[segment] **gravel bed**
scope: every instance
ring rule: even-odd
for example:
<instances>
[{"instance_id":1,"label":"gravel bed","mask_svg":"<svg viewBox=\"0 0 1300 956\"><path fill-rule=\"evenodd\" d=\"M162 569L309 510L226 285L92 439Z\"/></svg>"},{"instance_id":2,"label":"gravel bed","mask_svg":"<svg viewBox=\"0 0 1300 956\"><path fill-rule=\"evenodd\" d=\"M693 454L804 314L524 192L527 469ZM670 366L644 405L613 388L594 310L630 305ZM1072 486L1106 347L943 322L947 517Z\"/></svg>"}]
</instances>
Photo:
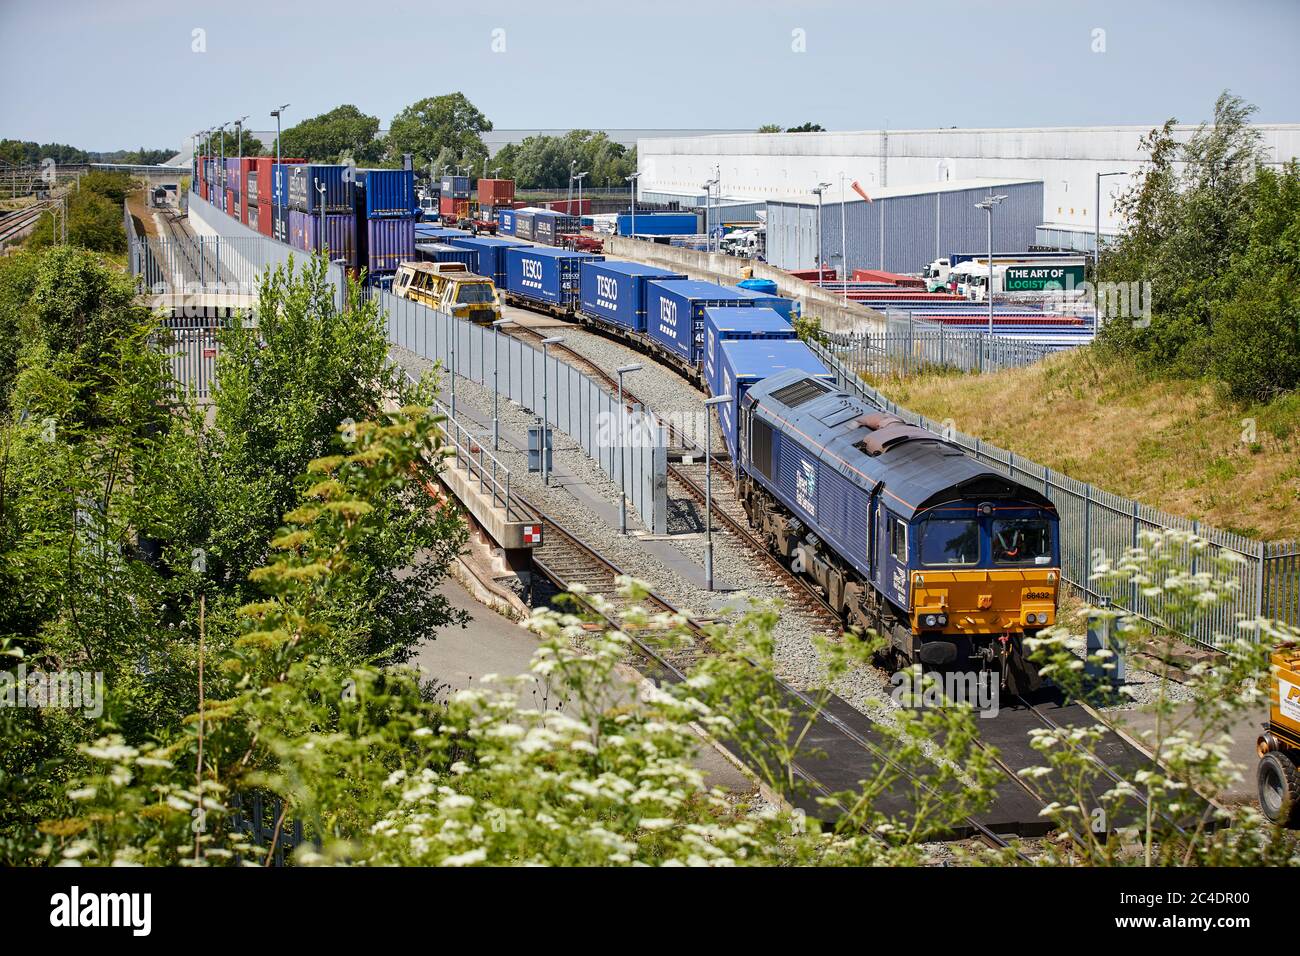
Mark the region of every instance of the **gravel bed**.
<instances>
[{"instance_id":1,"label":"gravel bed","mask_svg":"<svg viewBox=\"0 0 1300 956\"><path fill-rule=\"evenodd\" d=\"M714 530L714 579L739 588L729 592L709 592L690 582L643 547L636 536L621 537L615 528L560 486L543 487L539 475L527 473L526 455L503 444L498 457L511 471L511 486L544 508L558 522L579 535L627 573L644 580L684 611L700 617L724 618L754 601L785 601L785 590L754 562L751 552L725 531ZM815 626L802 612L786 603L775 630L777 674L797 688L819 684L824 672L811 639ZM572 438L556 431L554 457L556 467L575 476L607 500L617 502L619 490ZM888 674L873 668L850 675L835 688L840 695L866 713L881 713L890 709ZM637 395L648 404L674 395L679 409L699 400L699 393L673 373L642 358L646 369L638 375ZM594 361L626 363L637 353L585 333L565 333L566 342ZM478 419L490 421L491 391L460 377L457 381L457 405L476 410ZM536 423L534 415L511 402L500 403L502 430L517 433ZM673 502L674 523L691 528L702 524L702 511L692 500L682 499ZM414 376L432 368L434 363L398 346L389 354ZM670 543L683 554L703 566L703 535L680 535ZM646 530L634 510L628 509L629 532ZM597 344L590 355L576 343L580 334ZM593 351L603 345L621 352L598 355Z\"/></svg>"}]
</instances>

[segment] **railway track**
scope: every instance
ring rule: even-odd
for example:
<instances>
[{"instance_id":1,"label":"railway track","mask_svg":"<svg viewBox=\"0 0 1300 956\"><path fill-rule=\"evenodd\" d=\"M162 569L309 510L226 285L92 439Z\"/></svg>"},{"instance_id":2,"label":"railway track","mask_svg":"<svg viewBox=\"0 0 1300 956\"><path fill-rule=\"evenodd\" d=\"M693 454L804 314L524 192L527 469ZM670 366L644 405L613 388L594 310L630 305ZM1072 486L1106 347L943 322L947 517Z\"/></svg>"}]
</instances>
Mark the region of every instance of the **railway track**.
<instances>
[{"instance_id":1,"label":"railway track","mask_svg":"<svg viewBox=\"0 0 1300 956\"><path fill-rule=\"evenodd\" d=\"M24 209L5 214L0 220L0 247L18 238L28 229L33 226L52 204L48 203L39 203Z\"/></svg>"},{"instance_id":2,"label":"railway track","mask_svg":"<svg viewBox=\"0 0 1300 956\"><path fill-rule=\"evenodd\" d=\"M796 755L793 774L807 785L807 792L792 797L796 806L821 818L827 810L820 800L835 799L836 793L857 789L858 782L869 777L874 767L890 767L907 786L935 792L922 779L890 757L889 738L842 700L833 697L827 707L819 707L808 694L773 676L772 680L786 704L812 721L806 753ZM622 570L576 534L562 526L531 501L515 495L523 511L546 525L546 542L532 554L534 567L560 591L572 593L573 585L581 585L587 595L601 595L615 610L604 611L585 603L611 626L621 626L620 613L628 603L617 592ZM708 651L708 626L684 614L665 598L652 592L647 603L669 614L681 616L694 642L688 649L669 645L661 639L665 632L632 632L628 634L642 659L642 672L657 682L679 683L687 679L689 669ZM964 832L953 834L954 839L977 839L996 849L1011 849L1011 843L992 826L973 816L966 818ZM887 811L906 811L907 796L893 791L876 802ZM741 760L741 752L722 741Z\"/></svg>"},{"instance_id":3,"label":"railway track","mask_svg":"<svg viewBox=\"0 0 1300 956\"><path fill-rule=\"evenodd\" d=\"M1097 716L1077 705L1057 701L1059 721L1045 707L1017 698L1011 708L1000 708L997 718L977 721L980 732L977 744L1002 771L991 810L972 818L972 831L983 840L980 828L1037 837L1053 829L1040 812L1056 799L1046 788L1031 783L1019 771L1045 762L1041 754L1030 746L1030 730L1097 723ZM843 631L843 621L812 582L790 570L751 528L734 492L734 480L728 467L719 467L716 455L712 477L724 485L723 493L712 495L712 517L766 570L795 606L819 628L835 635ZM668 478L701 506L705 505L705 463L693 459L702 452L688 438L669 426L670 441L688 454L668 464ZM1115 767L1132 771L1149 765L1150 760L1109 729L1094 759L1108 785L1127 779ZM880 734L879 728L848 703L835 697L822 717L834 727L833 735L857 740L859 746ZM549 347L551 352L617 392L617 379L580 353L563 343ZM1132 811L1122 819L1106 821L1109 830L1139 822L1146 814L1145 800L1139 796L1130 801ZM506 329L523 340L541 340L546 334L517 325ZM622 394L629 404L640 401L625 387ZM1078 832L1069 834L1081 844L1086 838ZM1173 822L1180 833L1186 833L1183 823ZM1101 792L1093 792L1094 806L1098 805ZM800 693L789 687L791 696Z\"/></svg>"}]
</instances>

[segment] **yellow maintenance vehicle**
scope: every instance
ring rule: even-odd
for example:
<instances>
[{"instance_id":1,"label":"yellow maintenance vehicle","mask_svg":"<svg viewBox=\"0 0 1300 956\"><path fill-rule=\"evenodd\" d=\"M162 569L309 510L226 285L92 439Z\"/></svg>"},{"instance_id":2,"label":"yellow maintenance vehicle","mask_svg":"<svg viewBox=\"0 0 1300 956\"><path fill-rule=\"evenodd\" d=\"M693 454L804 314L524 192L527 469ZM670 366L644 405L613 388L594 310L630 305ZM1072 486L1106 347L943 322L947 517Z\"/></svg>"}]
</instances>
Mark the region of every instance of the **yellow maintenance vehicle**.
<instances>
[{"instance_id":1,"label":"yellow maintenance vehicle","mask_svg":"<svg viewBox=\"0 0 1300 956\"><path fill-rule=\"evenodd\" d=\"M393 294L419 302L435 309L475 323L488 324L502 317L496 289L492 280L473 273L461 262L418 262L406 261L398 267L392 285Z\"/></svg>"},{"instance_id":2,"label":"yellow maintenance vehicle","mask_svg":"<svg viewBox=\"0 0 1300 956\"><path fill-rule=\"evenodd\" d=\"M1292 645L1279 648L1272 655L1269 722L1256 744L1260 760L1257 775L1259 801L1264 814L1270 821L1290 827L1300 827L1300 772L1296 769L1300 760L1300 646Z\"/></svg>"}]
</instances>

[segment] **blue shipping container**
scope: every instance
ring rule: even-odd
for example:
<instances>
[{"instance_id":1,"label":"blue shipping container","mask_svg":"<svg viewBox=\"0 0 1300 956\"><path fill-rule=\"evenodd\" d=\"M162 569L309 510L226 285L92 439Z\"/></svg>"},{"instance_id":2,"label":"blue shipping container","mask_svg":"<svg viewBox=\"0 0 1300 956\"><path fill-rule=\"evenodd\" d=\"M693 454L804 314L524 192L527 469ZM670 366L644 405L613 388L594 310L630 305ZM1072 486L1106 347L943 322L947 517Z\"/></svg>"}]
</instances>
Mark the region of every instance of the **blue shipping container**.
<instances>
[{"instance_id":1,"label":"blue shipping container","mask_svg":"<svg viewBox=\"0 0 1300 956\"><path fill-rule=\"evenodd\" d=\"M708 308L704 309L705 327L704 372L705 380L712 390L716 382L720 345L723 341L760 339L779 340L798 338L794 329L787 319L774 310L766 307L754 307L745 309L723 308Z\"/></svg>"},{"instance_id":2,"label":"blue shipping container","mask_svg":"<svg viewBox=\"0 0 1300 956\"><path fill-rule=\"evenodd\" d=\"M652 339L695 366L699 366L702 360L704 344L704 310L709 307L752 307L754 301L733 287L726 287L707 282L691 280L649 280L646 296L647 332Z\"/></svg>"},{"instance_id":3,"label":"blue shipping container","mask_svg":"<svg viewBox=\"0 0 1300 956\"><path fill-rule=\"evenodd\" d=\"M363 263L372 275L395 271L402 262L415 259L415 224L412 219L387 218L367 219L364 232L365 250ZM358 229L358 239L362 239L362 231Z\"/></svg>"},{"instance_id":4,"label":"blue shipping container","mask_svg":"<svg viewBox=\"0 0 1300 956\"><path fill-rule=\"evenodd\" d=\"M521 239L533 240L535 236L534 225L534 213L523 210L514 210L514 227L511 235Z\"/></svg>"},{"instance_id":5,"label":"blue shipping container","mask_svg":"<svg viewBox=\"0 0 1300 956\"><path fill-rule=\"evenodd\" d=\"M272 205L272 234L274 239L286 244L290 244L289 221L290 208L286 205Z\"/></svg>"},{"instance_id":6,"label":"blue shipping container","mask_svg":"<svg viewBox=\"0 0 1300 956\"><path fill-rule=\"evenodd\" d=\"M599 261L604 258L587 253L544 247L512 247L505 250L506 266L506 290L520 297L565 308L576 308L579 300L580 284L580 266L583 261Z\"/></svg>"},{"instance_id":7,"label":"blue shipping container","mask_svg":"<svg viewBox=\"0 0 1300 956\"><path fill-rule=\"evenodd\" d=\"M590 262L581 265L581 310L589 316L638 332L646 332L646 293L648 281L652 279L682 279L686 277L658 267L635 262L614 261Z\"/></svg>"},{"instance_id":8,"label":"blue shipping container","mask_svg":"<svg viewBox=\"0 0 1300 956\"><path fill-rule=\"evenodd\" d=\"M435 223L429 223L417 222L414 227L417 238L426 241L432 241L447 243L456 238L470 238L473 234L467 231L453 228L445 227Z\"/></svg>"},{"instance_id":9,"label":"blue shipping container","mask_svg":"<svg viewBox=\"0 0 1300 956\"><path fill-rule=\"evenodd\" d=\"M469 250L474 255L470 267L475 273L492 279L498 288L504 287L505 283L506 266L504 253L506 249L524 245L518 241L488 237L466 237L447 240L449 245Z\"/></svg>"},{"instance_id":10,"label":"blue shipping container","mask_svg":"<svg viewBox=\"0 0 1300 956\"><path fill-rule=\"evenodd\" d=\"M440 183L441 195L456 198L468 198L470 194L470 180L469 176L451 175L442 175Z\"/></svg>"},{"instance_id":11,"label":"blue shipping container","mask_svg":"<svg viewBox=\"0 0 1300 956\"><path fill-rule=\"evenodd\" d=\"M701 232L698 217L693 213L647 213L635 214L636 233L640 235L695 235ZM619 214L617 221L617 234L626 236L631 234L632 222L632 213Z\"/></svg>"},{"instance_id":12,"label":"blue shipping container","mask_svg":"<svg viewBox=\"0 0 1300 956\"><path fill-rule=\"evenodd\" d=\"M515 235L515 211L512 209L502 209L497 211L498 234L511 235Z\"/></svg>"},{"instance_id":13,"label":"blue shipping container","mask_svg":"<svg viewBox=\"0 0 1300 956\"><path fill-rule=\"evenodd\" d=\"M303 212L318 213L323 202L325 213L353 213L352 173L350 167L341 165L297 164L288 167L288 193L290 206ZM324 189L323 197L320 189L323 185Z\"/></svg>"},{"instance_id":14,"label":"blue shipping container","mask_svg":"<svg viewBox=\"0 0 1300 956\"><path fill-rule=\"evenodd\" d=\"M474 253L470 250L439 243L421 242L416 246L421 260L433 262L454 262L464 264L469 271L474 272Z\"/></svg>"},{"instance_id":15,"label":"blue shipping container","mask_svg":"<svg viewBox=\"0 0 1300 956\"><path fill-rule=\"evenodd\" d=\"M719 421L728 449L734 460L737 454L737 432L739 402L754 383L787 369L796 368L832 382L834 378L808 346L796 339L776 340L751 340L722 341L720 345L715 378L708 383L711 395L731 395L732 401L718 405Z\"/></svg>"},{"instance_id":16,"label":"blue shipping container","mask_svg":"<svg viewBox=\"0 0 1300 956\"><path fill-rule=\"evenodd\" d=\"M399 218L410 217L418 214L418 203L416 199L414 174L413 170L393 169L357 169L356 174L358 187L364 191L365 213L366 218Z\"/></svg>"}]
</instances>

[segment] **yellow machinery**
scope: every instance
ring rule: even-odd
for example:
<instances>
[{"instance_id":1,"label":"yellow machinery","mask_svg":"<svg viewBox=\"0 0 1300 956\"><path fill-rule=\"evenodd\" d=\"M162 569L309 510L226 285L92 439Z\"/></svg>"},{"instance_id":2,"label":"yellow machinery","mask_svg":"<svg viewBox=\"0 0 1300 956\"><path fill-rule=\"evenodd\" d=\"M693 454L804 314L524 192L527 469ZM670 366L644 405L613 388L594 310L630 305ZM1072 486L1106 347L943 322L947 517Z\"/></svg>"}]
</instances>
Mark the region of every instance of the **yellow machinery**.
<instances>
[{"instance_id":1,"label":"yellow machinery","mask_svg":"<svg viewBox=\"0 0 1300 956\"><path fill-rule=\"evenodd\" d=\"M1269 723L1256 744L1260 759L1257 776L1260 805L1265 815L1273 822L1292 827L1300 827L1300 773L1296 765L1300 758L1300 646L1279 647L1272 656Z\"/></svg>"},{"instance_id":2,"label":"yellow machinery","mask_svg":"<svg viewBox=\"0 0 1300 956\"><path fill-rule=\"evenodd\" d=\"M502 317L496 290L491 279L472 273L463 263L403 262L399 267L394 278L392 289L395 295L417 301L438 310L472 322L487 324Z\"/></svg>"}]
</instances>

